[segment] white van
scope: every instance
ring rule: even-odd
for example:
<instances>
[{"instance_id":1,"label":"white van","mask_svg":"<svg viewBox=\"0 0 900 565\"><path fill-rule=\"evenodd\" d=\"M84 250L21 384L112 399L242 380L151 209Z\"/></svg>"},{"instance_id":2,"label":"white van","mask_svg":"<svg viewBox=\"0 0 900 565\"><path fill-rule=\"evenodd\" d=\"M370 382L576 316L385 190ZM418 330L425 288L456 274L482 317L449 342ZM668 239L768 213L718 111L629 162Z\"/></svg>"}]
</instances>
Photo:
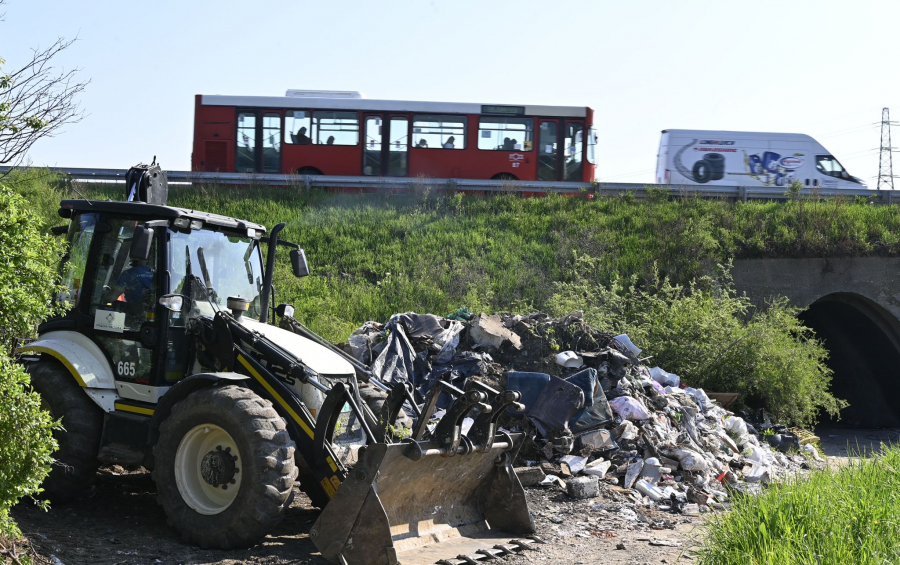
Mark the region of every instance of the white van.
<instances>
[{"instance_id":1,"label":"white van","mask_svg":"<svg viewBox=\"0 0 900 565\"><path fill-rule=\"evenodd\" d=\"M671 129L662 131L657 163L656 183L669 185L696 184L739 186L788 186L795 180L802 181L804 188L826 187L831 188L861 188L866 186L861 179L854 177L819 143L809 136L804 134Z\"/></svg>"}]
</instances>

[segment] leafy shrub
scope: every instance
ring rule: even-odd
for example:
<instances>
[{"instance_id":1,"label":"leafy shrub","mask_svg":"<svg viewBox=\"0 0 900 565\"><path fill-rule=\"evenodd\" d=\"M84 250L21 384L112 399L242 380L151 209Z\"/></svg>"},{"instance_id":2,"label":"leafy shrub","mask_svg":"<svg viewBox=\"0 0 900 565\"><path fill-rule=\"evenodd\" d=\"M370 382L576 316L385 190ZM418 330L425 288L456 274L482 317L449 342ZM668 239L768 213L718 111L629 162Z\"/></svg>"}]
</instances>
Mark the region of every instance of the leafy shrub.
<instances>
[{"instance_id":1,"label":"leafy shrub","mask_svg":"<svg viewBox=\"0 0 900 565\"><path fill-rule=\"evenodd\" d=\"M627 333L634 343L646 350L641 355L653 355L652 363L680 375L685 383L715 391L741 393L744 403L764 407L780 420L801 424L812 424L821 410L834 415L847 404L828 392L832 372L824 365L828 351L796 317L798 310L781 301L773 301L765 309L754 311L748 298L736 294L727 271L723 268L718 277L704 277L688 287L673 284L665 277L651 277L647 283L639 285L634 278L627 287L617 277L605 285L596 283L597 259L582 255L576 261L576 278L571 282L557 282L548 308L559 316L575 310L583 310L587 322L597 329L618 333Z\"/></svg>"},{"instance_id":2,"label":"leafy shrub","mask_svg":"<svg viewBox=\"0 0 900 565\"><path fill-rule=\"evenodd\" d=\"M9 356L17 338L33 336L37 323L53 312L50 300L56 286L56 268L59 258L60 243L41 233L39 219L22 197L0 184L0 535L15 536L18 532L9 515L10 508L21 498L39 492L39 485L48 472L56 446L51 433L54 425L48 413L41 409L39 396L29 388L29 377Z\"/></svg>"},{"instance_id":3,"label":"leafy shrub","mask_svg":"<svg viewBox=\"0 0 900 565\"><path fill-rule=\"evenodd\" d=\"M38 493L40 485L49 471L52 455L57 446L51 435L55 425L49 413L41 409L41 398L29 389L29 377L20 366L4 355L0 355L0 536L16 537L19 532L8 511L20 498Z\"/></svg>"}]
</instances>

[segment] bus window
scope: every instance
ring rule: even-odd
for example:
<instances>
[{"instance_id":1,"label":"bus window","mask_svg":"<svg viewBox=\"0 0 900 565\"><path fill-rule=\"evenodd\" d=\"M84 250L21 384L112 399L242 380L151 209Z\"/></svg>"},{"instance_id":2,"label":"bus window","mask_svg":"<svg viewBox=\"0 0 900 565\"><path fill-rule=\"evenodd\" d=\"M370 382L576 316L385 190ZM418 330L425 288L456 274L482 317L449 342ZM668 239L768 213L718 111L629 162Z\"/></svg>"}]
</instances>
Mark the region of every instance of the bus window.
<instances>
[{"instance_id":1,"label":"bus window","mask_svg":"<svg viewBox=\"0 0 900 565\"><path fill-rule=\"evenodd\" d=\"M576 122L566 122L564 145L565 157L564 180L569 181L580 181L582 174L583 136L583 124Z\"/></svg>"},{"instance_id":2,"label":"bus window","mask_svg":"<svg viewBox=\"0 0 900 565\"><path fill-rule=\"evenodd\" d=\"M311 143L311 119L309 111L292 111L288 110L285 115L285 143L290 144L298 144L303 145Z\"/></svg>"},{"instance_id":3,"label":"bus window","mask_svg":"<svg viewBox=\"0 0 900 565\"><path fill-rule=\"evenodd\" d=\"M278 173L280 169L281 129L281 118L280 114L274 113L265 113L263 116L262 146L263 150L263 165L262 169L264 173Z\"/></svg>"},{"instance_id":4,"label":"bus window","mask_svg":"<svg viewBox=\"0 0 900 565\"><path fill-rule=\"evenodd\" d=\"M242 112L238 114L238 122L236 160L236 171L241 172L255 172L256 131L256 117L254 112Z\"/></svg>"},{"instance_id":5,"label":"bus window","mask_svg":"<svg viewBox=\"0 0 900 565\"><path fill-rule=\"evenodd\" d=\"M596 165L596 152L597 136L593 127L590 127L588 134L587 159L590 164Z\"/></svg>"},{"instance_id":6,"label":"bus window","mask_svg":"<svg viewBox=\"0 0 900 565\"><path fill-rule=\"evenodd\" d=\"M356 112L333 111L318 111L313 113L314 143L322 145L337 145L346 146L359 144L359 119Z\"/></svg>"},{"instance_id":7,"label":"bus window","mask_svg":"<svg viewBox=\"0 0 900 565\"><path fill-rule=\"evenodd\" d=\"M430 148L465 149L465 142L466 118L462 116L446 115L418 114L413 117L413 146L417 148Z\"/></svg>"},{"instance_id":8,"label":"bus window","mask_svg":"<svg viewBox=\"0 0 900 565\"><path fill-rule=\"evenodd\" d=\"M529 118L497 117L480 117L479 125L478 148L484 150L531 151L533 143L533 119Z\"/></svg>"}]
</instances>

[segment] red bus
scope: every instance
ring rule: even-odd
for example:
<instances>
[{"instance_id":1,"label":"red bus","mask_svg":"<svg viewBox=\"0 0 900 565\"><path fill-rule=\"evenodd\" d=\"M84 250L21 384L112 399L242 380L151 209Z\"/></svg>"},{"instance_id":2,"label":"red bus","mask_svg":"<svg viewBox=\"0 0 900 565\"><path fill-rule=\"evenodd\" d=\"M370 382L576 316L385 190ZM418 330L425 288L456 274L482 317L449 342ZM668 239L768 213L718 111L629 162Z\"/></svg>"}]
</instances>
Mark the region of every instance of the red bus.
<instances>
[{"instance_id":1,"label":"red bus","mask_svg":"<svg viewBox=\"0 0 900 565\"><path fill-rule=\"evenodd\" d=\"M283 97L196 95L192 170L201 171L403 177L425 176L434 178L505 179L590 182L596 177L595 136L592 124L593 109L586 107L476 104L366 99L356 92L290 91Z\"/></svg>"}]
</instances>

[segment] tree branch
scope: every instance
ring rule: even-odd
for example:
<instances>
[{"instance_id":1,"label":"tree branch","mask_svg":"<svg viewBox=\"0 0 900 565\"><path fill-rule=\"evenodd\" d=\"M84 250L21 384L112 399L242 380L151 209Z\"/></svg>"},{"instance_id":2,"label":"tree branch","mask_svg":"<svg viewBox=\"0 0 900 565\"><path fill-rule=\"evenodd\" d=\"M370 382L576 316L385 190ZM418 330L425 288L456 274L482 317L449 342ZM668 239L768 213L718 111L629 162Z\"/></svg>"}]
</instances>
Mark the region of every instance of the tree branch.
<instances>
[{"instance_id":1,"label":"tree branch","mask_svg":"<svg viewBox=\"0 0 900 565\"><path fill-rule=\"evenodd\" d=\"M85 116L76 99L89 83L78 81L76 75L80 69L56 71L52 60L76 41L59 38L49 47L43 50L33 49L31 60L22 67L5 75L0 75L0 164L18 165L32 145L42 138L56 136L66 124L79 123ZM0 0L1 7L6 0Z\"/></svg>"}]
</instances>

